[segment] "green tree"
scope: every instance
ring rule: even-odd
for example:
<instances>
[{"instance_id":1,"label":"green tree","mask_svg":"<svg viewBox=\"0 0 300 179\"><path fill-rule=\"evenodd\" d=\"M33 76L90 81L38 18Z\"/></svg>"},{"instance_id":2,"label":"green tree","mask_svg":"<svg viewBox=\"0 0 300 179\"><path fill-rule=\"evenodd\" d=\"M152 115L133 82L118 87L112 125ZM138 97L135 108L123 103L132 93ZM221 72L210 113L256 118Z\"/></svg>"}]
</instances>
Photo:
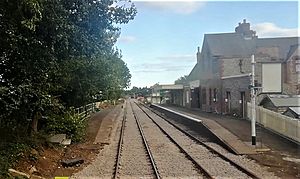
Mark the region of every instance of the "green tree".
<instances>
[{"instance_id":1,"label":"green tree","mask_svg":"<svg viewBox=\"0 0 300 179\"><path fill-rule=\"evenodd\" d=\"M152 89L147 87L148 86L144 87L139 87L133 86L132 89L131 89L127 91L126 92L127 95L131 95L135 94L137 96L143 96L145 97L150 95L152 91Z\"/></svg>"},{"instance_id":2,"label":"green tree","mask_svg":"<svg viewBox=\"0 0 300 179\"><path fill-rule=\"evenodd\" d=\"M53 0L0 0L0 67L1 109L6 112L0 116L1 124L9 124L13 121L18 124L27 123L33 123L30 125L21 125L37 130L37 122L46 112L46 108L53 107L54 102L62 104L68 107L86 104L99 90L105 89L111 86L117 86L120 88L127 85L130 77L129 71L119 55L115 55L118 53L113 47L119 35L120 29L115 25L126 23L133 19L136 13L135 5L127 1L121 1L107 0L103 1L85 0L63 0L59 1ZM117 76L114 80L110 77L115 75ZM112 69L109 65L116 66Z\"/></svg>"},{"instance_id":3,"label":"green tree","mask_svg":"<svg viewBox=\"0 0 300 179\"><path fill-rule=\"evenodd\" d=\"M174 83L177 84L183 84L183 85L188 83L188 76L186 75L183 76L177 79Z\"/></svg>"}]
</instances>

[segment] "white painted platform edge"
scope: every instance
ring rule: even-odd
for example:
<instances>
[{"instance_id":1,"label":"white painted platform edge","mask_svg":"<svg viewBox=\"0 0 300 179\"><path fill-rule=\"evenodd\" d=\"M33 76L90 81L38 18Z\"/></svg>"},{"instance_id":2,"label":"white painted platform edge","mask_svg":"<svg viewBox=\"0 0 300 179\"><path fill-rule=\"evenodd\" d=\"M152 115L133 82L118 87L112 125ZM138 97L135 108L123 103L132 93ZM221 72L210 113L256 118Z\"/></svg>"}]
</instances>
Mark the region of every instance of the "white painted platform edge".
<instances>
[{"instance_id":1,"label":"white painted platform edge","mask_svg":"<svg viewBox=\"0 0 300 179\"><path fill-rule=\"evenodd\" d=\"M202 122L202 120L198 119L195 118L184 114L180 113L164 107L154 104L150 104L152 105L167 111L178 115L185 118L192 120L196 122Z\"/></svg>"}]
</instances>

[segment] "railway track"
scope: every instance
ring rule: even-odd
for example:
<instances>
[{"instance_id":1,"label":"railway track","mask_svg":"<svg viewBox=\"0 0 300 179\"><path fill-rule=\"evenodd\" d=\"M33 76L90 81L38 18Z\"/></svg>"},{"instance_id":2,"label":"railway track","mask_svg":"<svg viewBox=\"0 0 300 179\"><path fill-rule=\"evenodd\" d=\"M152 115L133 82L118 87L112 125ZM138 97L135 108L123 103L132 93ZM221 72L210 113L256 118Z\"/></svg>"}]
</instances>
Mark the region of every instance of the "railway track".
<instances>
[{"instance_id":1,"label":"railway track","mask_svg":"<svg viewBox=\"0 0 300 179\"><path fill-rule=\"evenodd\" d=\"M136 103L136 104L165 134L171 139L173 143L177 143L177 144L186 154L192 160L194 160L193 164L199 165L199 167L206 177L211 178L225 177L244 178L261 178L257 174L243 166L237 163L205 143L199 140L199 139L169 120L164 116L152 109L144 105ZM207 162L208 161L212 161L210 165L217 163L212 167L208 167ZM208 156L200 156L196 153L202 152L206 153L204 154ZM227 166L229 170L224 170ZM223 168L218 169L218 166ZM182 142L178 142L179 139ZM223 165L217 165L221 163ZM221 171L215 171L219 169ZM194 150L197 149L197 152ZM205 163L204 160L207 160ZM216 160L220 162L216 162ZM197 144L198 146L194 145ZM177 132L174 131L177 130Z\"/></svg>"},{"instance_id":2,"label":"railway track","mask_svg":"<svg viewBox=\"0 0 300 179\"><path fill-rule=\"evenodd\" d=\"M178 145L172 143L160 129L156 127L150 119L133 103L128 102L131 105L127 105L124 115L121 129L118 147L118 151L113 178L136 178L140 177L147 178L158 178L158 179L166 177L179 178L203 178L203 170L191 157L184 153L184 150ZM129 135L135 135L135 138L129 138L137 143L134 144L128 144L129 141L125 139ZM130 162L130 158L126 157L126 150L128 153L128 149L132 158L137 155L139 157ZM144 166L145 167L136 168L146 163L148 167ZM136 138L137 134L136 131L138 131L140 139ZM141 145L136 145L143 143L143 149L141 149ZM151 170L151 172L142 173L149 170ZM136 161L141 158L144 158L139 161ZM137 172L132 174L132 171ZM127 171L131 169L131 172ZM212 178L208 176L207 178Z\"/></svg>"},{"instance_id":3,"label":"railway track","mask_svg":"<svg viewBox=\"0 0 300 179\"><path fill-rule=\"evenodd\" d=\"M115 169L113 176L113 178L131 178L138 177L142 176L148 178L160 178L158 174L156 166L154 162L153 157L146 141L138 120L135 118L131 103L129 108L126 102L121 129L119 141L118 145L118 149L116 162Z\"/></svg>"}]
</instances>

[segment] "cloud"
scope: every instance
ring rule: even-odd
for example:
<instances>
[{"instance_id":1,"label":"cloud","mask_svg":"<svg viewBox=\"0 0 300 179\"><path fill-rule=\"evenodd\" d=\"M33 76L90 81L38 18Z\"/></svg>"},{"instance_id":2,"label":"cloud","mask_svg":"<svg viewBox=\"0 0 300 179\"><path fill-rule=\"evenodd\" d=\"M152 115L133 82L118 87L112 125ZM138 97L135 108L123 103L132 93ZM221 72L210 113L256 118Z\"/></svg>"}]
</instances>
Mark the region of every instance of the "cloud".
<instances>
[{"instance_id":1,"label":"cloud","mask_svg":"<svg viewBox=\"0 0 300 179\"><path fill-rule=\"evenodd\" d=\"M263 23L255 24L253 27L253 28L257 33L258 37L280 37L295 36L299 36L299 29L297 28L284 28L280 27L273 23L267 22Z\"/></svg>"},{"instance_id":2,"label":"cloud","mask_svg":"<svg viewBox=\"0 0 300 179\"><path fill-rule=\"evenodd\" d=\"M138 2L137 4L141 7L148 8L154 10L164 11L169 13L171 12L179 14L191 14L197 11L205 5L205 2L197 2L193 1L183 2L175 2L157 1L149 1L147 2Z\"/></svg>"},{"instance_id":3,"label":"cloud","mask_svg":"<svg viewBox=\"0 0 300 179\"><path fill-rule=\"evenodd\" d=\"M133 66L134 70L132 70L136 73L155 73L172 72L176 72L188 69L193 65L186 64L170 63L158 62L156 63L144 63Z\"/></svg>"},{"instance_id":4,"label":"cloud","mask_svg":"<svg viewBox=\"0 0 300 179\"><path fill-rule=\"evenodd\" d=\"M186 61L191 62L189 61L195 62L196 60L196 56L194 55L187 54L185 55L173 55L167 56L157 57L157 59L161 60L165 60L169 61L169 60L178 62L179 61Z\"/></svg>"},{"instance_id":5,"label":"cloud","mask_svg":"<svg viewBox=\"0 0 300 179\"><path fill-rule=\"evenodd\" d=\"M184 55L177 54L173 55L169 55L161 56L154 58L154 59L144 63L137 63L132 66L133 72L138 73L160 73L162 74L170 72L180 72L185 71L191 68L195 65L196 61L196 59L195 55L186 54Z\"/></svg>"},{"instance_id":6,"label":"cloud","mask_svg":"<svg viewBox=\"0 0 300 179\"><path fill-rule=\"evenodd\" d=\"M131 43L136 41L136 37L132 36L123 36L119 37L118 41L124 43Z\"/></svg>"}]
</instances>

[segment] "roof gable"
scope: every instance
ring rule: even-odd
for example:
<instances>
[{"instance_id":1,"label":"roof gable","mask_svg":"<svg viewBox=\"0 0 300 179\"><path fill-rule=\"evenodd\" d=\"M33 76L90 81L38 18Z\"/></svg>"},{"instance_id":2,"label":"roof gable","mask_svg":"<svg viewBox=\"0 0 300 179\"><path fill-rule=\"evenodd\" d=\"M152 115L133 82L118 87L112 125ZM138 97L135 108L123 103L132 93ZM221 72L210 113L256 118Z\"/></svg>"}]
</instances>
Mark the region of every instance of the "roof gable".
<instances>
[{"instance_id":1,"label":"roof gable","mask_svg":"<svg viewBox=\"0 0 300 179\"><path fill-rule=\"evenodd\" d=\"M237 33L223 33L219 34L205 34L204 40L205 38L206 43L203 43L203 46L207 44L208 48L209 49L212 56L233 57L247 57L251 56L252 53L253 55L255 44L255 39L244 39L242 35Z\"/></svg>"},{"instance_id":2,"label":"roof gable","mask_svg":"<svg viewBox=\"0 0 300 179\"><path fill-rule=\"evenodd\" d=\"M200 78L199 73L200 75L200 65L198 62L193 68L189 75L188 76L188 81L198 80Z\"/></svg>"}]
</instances>

